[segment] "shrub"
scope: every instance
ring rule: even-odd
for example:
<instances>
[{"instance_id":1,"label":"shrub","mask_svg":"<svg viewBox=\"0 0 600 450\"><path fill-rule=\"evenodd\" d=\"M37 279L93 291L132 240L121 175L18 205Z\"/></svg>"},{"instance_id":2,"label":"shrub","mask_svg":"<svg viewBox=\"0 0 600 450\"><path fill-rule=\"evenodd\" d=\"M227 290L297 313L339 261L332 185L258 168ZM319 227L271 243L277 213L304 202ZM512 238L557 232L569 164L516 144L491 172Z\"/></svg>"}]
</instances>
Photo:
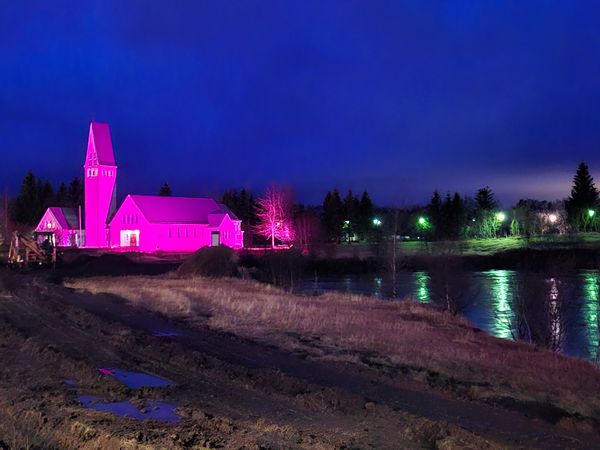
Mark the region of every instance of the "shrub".
<instances>
[{"instance_id":1,"label":"shrub","mask_svg":"<svg viewBox=\"0 0 600 450\"><path fill-rule=\"evenodd\" d=\"M219 277L230 277L236 275L239 259L238 255L230 248L225 246L217 246L215 247L203 247L197 251L179 267L177 273L181 276L187 277L194 276Z\"/></svg>"}]
</instances>

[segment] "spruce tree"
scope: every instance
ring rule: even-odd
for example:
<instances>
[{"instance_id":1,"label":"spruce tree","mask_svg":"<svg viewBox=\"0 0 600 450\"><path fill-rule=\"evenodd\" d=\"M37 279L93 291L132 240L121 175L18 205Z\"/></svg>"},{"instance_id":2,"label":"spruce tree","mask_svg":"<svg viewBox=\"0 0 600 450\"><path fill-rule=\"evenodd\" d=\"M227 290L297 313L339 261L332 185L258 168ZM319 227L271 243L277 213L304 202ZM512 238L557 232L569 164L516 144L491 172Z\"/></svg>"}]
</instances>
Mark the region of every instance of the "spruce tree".
<instances>
[{"instance_id":1,"label":"spruce tree","mask_svg":"<svg viewBox=\"0 0 600 450\"><path fill-rule=\"evenodd\" d=\"M497 205L494 194L488 185L486 187L479 189L476 194L475 200L477 204L478 209L485 211L490 211L494 209Z\"/></svg>"},{"instance_id":2,"label":"spruce tree","mask_svg":"<svg viewBox=\"0 0 600 450\"><path fill-rule=\"evenodd\" d=\"M68 192L68 201L70 206L75 208L79 206L83 206L83 200L84 194L83 185L79 178L74 178L69 185Z\"/></svg>"},{"instance_id":3,"label":"spruce tree","mask_svg":"<svg viewBox=\"0 0 600 450\"><path fill-rule=\"evenodd\" d=\"M578 231L588 231L594 229L594 224L596 221L596 217L599 200L599 194L594 184L594 180L589 172L588 166L582 162L579 165L573 180L573 184L570 196L566 202L566 208L569 221L574 228Z\"/></svg>"},{"instance_id":4,"label":"spruce tree","mask_svg":"<svg viewBox=\"0 0 600 450\"><path fill-rule=\"evenodd\" d=\"M165 182L161 187L159 192L159 196L172 196L172 191L168 183Z\"/></svg>"},{"instance_id":5,"label":"spruce tree","mask_svg":"<svg viewBox=\"0 0 600 450\"><path fill-rule=\"evenodd\" d=\"M15 201L12 220L17 223L29 225L33 224L36 218L34 217L38 209L39 195L39 182L31 170L30 170L23 179L20 190L20 191Z\"/></svg>"},{"instance_id":6,"label":"spruce tree","mask_svg":"<svg viewBox=\"0 0 600 450\"><path fill-rule=\"evenodd\" d=\"M338 190L334 189L333 191L327 193L323 203L323 222L328 235L328 238L333 241L338 242L342 231L343 215L343 205Z\"/></svg>"},{"instance_id":7,"label":"spruce tree","mask_svg":"<svg viewBox=\"0 0 600 450\"><path fill-rule=\"evenodd\" d=\"M433 236L437 239L441 238L443 234L442 211L442 200L439 193L436 189L433 194L430 202L427 208L427 213L429 216L429 220L433 227Z\"/></svg>"},{"instance_id":8,"label":"spruce tree","mask_svg":"<svg viewBox=\"0 0 600 450\"><path fill-rule=\"evenodd\" d=\"M59 188L56 195L56 205L58 206L65 207L70 206L68 192L67 188L64 182L60 182Z\"/></svg>"},{"instance_id":9,"label":"spruce tree","mask_svg":"<svg viewBox=\"0 0 600 450\"><path fill-rule=\"evenodd\" d=\"M365 190L362 195L359 204L359 213L357 222L359 227L358 229L359 233L364 237L362 238L368 239L370 236L372 228L372 223L374 212L374 206L372 201L367 191Z\"/></svg>"}]
</instances>

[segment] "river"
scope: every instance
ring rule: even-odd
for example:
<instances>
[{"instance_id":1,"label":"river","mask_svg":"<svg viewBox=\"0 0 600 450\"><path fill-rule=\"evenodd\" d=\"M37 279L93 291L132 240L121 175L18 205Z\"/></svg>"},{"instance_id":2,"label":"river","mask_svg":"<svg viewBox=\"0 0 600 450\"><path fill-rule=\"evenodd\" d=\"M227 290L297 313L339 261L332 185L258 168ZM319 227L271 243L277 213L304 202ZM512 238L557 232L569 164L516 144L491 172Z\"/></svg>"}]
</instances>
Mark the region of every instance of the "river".
<instances>
[{"instance_id":1,"label":"river","mask_svg":"<svg viewBox=\"0 0 600 450\"><path fill-rule=\"evenodd\" d=\"M510 270L490 270L475 272L466 272L449 279L450 285L460 278L455 291L450 290L458 313L462 314L477 326L497 337L508 339L521 338L569 355L591 360L596 358L598 350L599 328L599 292L600 272L591 270L575 272L559 276L552 276L542 273L521 272ZM395 289L390 277L371 275L349 275L312 278L303 282L302 289L305 294L317 294L329 291L338 291L387 299L411 299L423 303L439 303L443 308L447 305L440 300L445 296L440 294L440 283L436 276L425 271L399 271L396 278Z\"/></svg>"}]
</instances>

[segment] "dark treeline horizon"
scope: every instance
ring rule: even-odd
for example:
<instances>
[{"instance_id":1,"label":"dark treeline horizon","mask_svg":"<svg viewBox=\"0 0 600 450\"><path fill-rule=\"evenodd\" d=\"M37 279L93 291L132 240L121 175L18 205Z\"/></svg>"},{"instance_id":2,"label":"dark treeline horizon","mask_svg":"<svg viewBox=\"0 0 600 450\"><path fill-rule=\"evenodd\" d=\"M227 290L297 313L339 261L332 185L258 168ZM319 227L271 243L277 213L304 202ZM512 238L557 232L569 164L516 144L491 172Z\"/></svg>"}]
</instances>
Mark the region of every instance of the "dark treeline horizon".
<instances>
[{"instance_id":1,"label":"dark treeline horizon","mask_svg":"<svg viewBox=\"0 0 600 450\"><path fill-rule=\"evenodd\" d=\"M319 235L322 240L332 242L346 242L379 241L391 232L391 222L396 233L428 240L452 240L468 238L489 238L503 236L526 236L548 233L563 234L568 231L599 231L600 223L595 210L600 206L598 193L588 167L585 163L581 163L573 179L573 185L569 197L556 201L522 199L507 208L500 204L492 188L486 185L469 195L449 191L445 193L434 190L428 203L405 206L380 206L373 201L368 190L354 193L351 189L344 191L334 188L325 193L322 203L315 205L306 205L293 200L293 190L288 187L286 196L290 199L290 219L298 222L296 226L303 229L302 235ZM56 188L46 179L39 178L30 170L23 179L18 195L4 201L9 207L9 211L4 211L4 216L9 217L12 223L25 226L34 226L49 206L74 207L83 206L83 182L78 178L65 182L60 182ZM252 235L259 222L257 218L257 201L263 195L243 188L226 190L217 199L231 209L241 220L248 236ZM158 185L153 195L177 195L167 181ZM310 234L305 228L310 225ZM276 189L285 189L272 185Z\"/></svg>"}]
</instances>

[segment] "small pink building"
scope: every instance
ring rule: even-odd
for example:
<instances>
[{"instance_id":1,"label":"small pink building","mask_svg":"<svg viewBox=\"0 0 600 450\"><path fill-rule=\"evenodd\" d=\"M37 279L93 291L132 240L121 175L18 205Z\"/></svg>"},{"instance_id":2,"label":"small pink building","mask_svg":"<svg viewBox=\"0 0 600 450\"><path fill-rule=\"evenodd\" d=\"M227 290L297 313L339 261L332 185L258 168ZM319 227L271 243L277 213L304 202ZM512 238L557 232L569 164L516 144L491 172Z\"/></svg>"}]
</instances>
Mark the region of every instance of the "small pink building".
<instances>
[{"instance_id":1,"label":"small pink building","mask_svg":"<svg viewBox=\"0 0 600 450\"><path fill-rule=\"evenodd\" d=\"M53 207L48 208L35 230L36 233L44 235L48 237L54 246L61 247L81 246L81 231L79 221L79 215L77 209L73 208Z\"/></svg>"},{"instance_id":2,"label":"small pink building","mask_svg":"<svg viewBox=\"0 0 600 450\"><path fill-rule=\"evenodd\" d=\"M67 208L52 207L47 210L35 232L50 233L57 245L148 252L193 252L204 246L224 245L237 249L243 247L243 233L240 220L225 206L210 198L197 198L133 195L128 195L120 207L116 210L116 186L117 168L108 124L91 122L84 171L84 234L80 233L79 216Z\"/></svg>"}]
</instances>

